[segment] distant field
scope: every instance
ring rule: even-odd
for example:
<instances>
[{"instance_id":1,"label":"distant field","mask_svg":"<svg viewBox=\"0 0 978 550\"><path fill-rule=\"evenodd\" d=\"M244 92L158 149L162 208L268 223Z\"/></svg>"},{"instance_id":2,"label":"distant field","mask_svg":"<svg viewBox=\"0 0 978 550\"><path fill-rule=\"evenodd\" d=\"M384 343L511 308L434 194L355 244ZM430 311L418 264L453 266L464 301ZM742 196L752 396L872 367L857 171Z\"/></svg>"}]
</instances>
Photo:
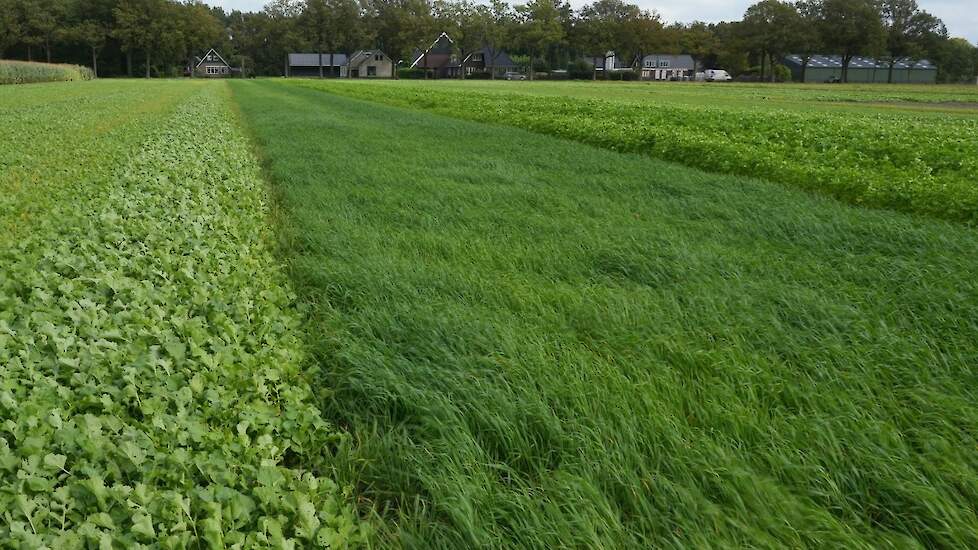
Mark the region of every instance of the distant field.
<instances>
[{"instance_id":1,"label":"distant field","mask_svg":"<svg viewBox=\"0 0 978 550\"><path fill-rule=\"evenodd\" d=\"M738 106L769 109L773 106L809 110L813 108L829 109L852 108L846 103L865 103L874 110L879 108L879 104L892 103L895 108L912 110L929 109L951 110L955 107L978 107L978 86L886 85L869 85L775 84L642 82L529 82L515 83L500 81L440 81L435 82L401 81L406 82L472 90L583 97L643 102L660 99L673 103L695 105L707 105L719 102L727 106Z\"/></svg>"},{"instance_id":2,"label":"distant field","mask_svg":"<svg viewBox=\"0 0 978 550\"><path fill-rule=\"evenodd\" d=\"M341 482L356 482L363 506L380 514L378 546L469 548L841 547L978 547L978 408L975 391L978 344L978 234L961 224L851 206L759 179L714 175L638 155L615 152L508 127L517 109L540 106L537 117L581 117L579 101L536 104L517 94L449 92L428 84L234 81L231 88L263 158L278 204L279 247L307 315L309 357L324 373L315 383L326 417L354 434L333 458ZM346 98L322 90L412 106L413 110ZM419 108L501 123L492 125L434 115ZM597 107L627 113L633 107L611 102ZM952 148L945 133L934 146Z\"/></svg>"},{"instance_id":3,"label":"distant field","mask_svg":"<svg viewBox=\"0 0 978 550\"><path fill-rule=\"evenodd\" d=\"M111 548L284 547L357 541L360 533L348 500L323 466L329 448L344 441L338 430L323 422L304 377L301 333L287 280L267 249L266 198L258 164L232 113L226 84L217 82L98 81L72 84L38 84L0 88L0 400L0 546L12 548Z\"/></svg>"},{"instance_id":4,"label":"distant field","mask_svg":"<svg viewBox=\"0 0 978 550\"><path fill-rule=\"evenodd\" d=\"M497 82L409 81L386 82L291 80L290 85L315 88L337 94L478 121L514 126L619 151L639 153L719 173L752 176L823 193L860 205L883 207L973 223L978 221L978 107L978 87L788 85L778 86L681 83Z\"/></svg>"}]
</instances>

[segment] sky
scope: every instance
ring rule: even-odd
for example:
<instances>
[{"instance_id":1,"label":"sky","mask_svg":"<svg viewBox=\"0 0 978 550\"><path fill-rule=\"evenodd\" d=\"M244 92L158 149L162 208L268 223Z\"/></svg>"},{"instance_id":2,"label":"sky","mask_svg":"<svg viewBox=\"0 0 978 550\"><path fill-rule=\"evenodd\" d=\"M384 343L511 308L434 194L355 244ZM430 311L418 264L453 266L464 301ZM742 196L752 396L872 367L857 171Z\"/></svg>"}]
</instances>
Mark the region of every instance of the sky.
<instances>
[{"instance_id":1,"label":"sky","mask_svg":"<svg viewBox=\"0 0 978 550\"><path fill-rule=\"evenodd\" d=\"M668 22L690 22L696 20L711 22L727 20L739 20L748 6L757 0L630 0L643 8L655 10ZM963 37L974 43L978 42L978 8L975 4L975 0L917 0L921 8L941 18L947 26L951 36ZM222 6L227 10L236 9L244 11L259 11L268 0L204 0L209 4ZM573 7L579 7L587 0L570 0Z\"/></svg>"}]
</instances>

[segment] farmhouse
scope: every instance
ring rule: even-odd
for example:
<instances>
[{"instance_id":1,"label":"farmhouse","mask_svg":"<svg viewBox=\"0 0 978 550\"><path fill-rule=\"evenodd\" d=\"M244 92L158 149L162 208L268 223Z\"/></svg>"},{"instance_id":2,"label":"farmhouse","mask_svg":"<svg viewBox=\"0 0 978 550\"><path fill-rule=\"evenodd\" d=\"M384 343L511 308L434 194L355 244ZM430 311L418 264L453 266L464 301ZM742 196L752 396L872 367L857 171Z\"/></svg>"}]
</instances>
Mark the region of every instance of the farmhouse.
<instances>
[{"instance_id":1,"label":"farmhouse","mask_svg":"<svg viewBox=\"0 0 978 550\"><path fill-rule=\"evenodd\" d=\"M202 57L195 58L196 64L192 70L193 76L216 78L228 77L235 72L230 66L216 50L212 48Z\"/></svg>"},{"instance_id":2,"label":"farmhouse","mask_svg":"<svg viewBox=\"0 0 978 550\"><path fill-rule=\"evenodd\" d=\"M790 55L785 57L784 63L792 72L793 80L808 82L836 82L842 79L843 65L841 56L816 55L811 57L806 69L801 55ZM890 81L890 67L888 62L867 57L854 57L849 65L847 81L853 83L886 83ZM937 67L927 60L898 59L893 67L892 83L936 83Z\"/></svg>"},{"instance_id":3,"label":"farmhouse","mask_svg":"<svg viewBox=\"0 0 978 550\"><path fill-rule=\"evenodd\" d=\"M696 63L690 55L652 54L644 56L641 60L641 78L645 80L687 80L695 77Z\"/></svg>"},{"instance_id":4,"label":"farmhouse","mask_svg":"<svg viewBox=\"0 0 978 550\"><path fill-rule=\"evenodd\" d=\"M393 77L394 65L391 59L383 52L379 50L359 50L350 56L348 63L343 67L341 67L341 76L352 78L389 78Z\"/></svg>"},{"instance_id":5,"label":"farmhouse","mask_svg":"<svg viewBox=\"0 0 978 550\"><path fill-rule=\"evenodd\" d=\"M462 61L462 65L465 75L494 73L497 77L508 71L514 71L518 68L516 64L505 51L497 50L494 52L489 47L485 47L467 55Z\"/></svg>"},{"instance_id":6,"label":"farmhouse","mask_svg":"<svg viewBox=\"0 0 978 550\"><path fill-rule=\"evenodd\" d=\"M444 32L425 50L416 49L411 56L412 62L410 67L414 69L422 69L430 76L437 78L448 78L457 77L461 69L458 57L455 53L454 41Z\"/></svg>"}]
</instances>

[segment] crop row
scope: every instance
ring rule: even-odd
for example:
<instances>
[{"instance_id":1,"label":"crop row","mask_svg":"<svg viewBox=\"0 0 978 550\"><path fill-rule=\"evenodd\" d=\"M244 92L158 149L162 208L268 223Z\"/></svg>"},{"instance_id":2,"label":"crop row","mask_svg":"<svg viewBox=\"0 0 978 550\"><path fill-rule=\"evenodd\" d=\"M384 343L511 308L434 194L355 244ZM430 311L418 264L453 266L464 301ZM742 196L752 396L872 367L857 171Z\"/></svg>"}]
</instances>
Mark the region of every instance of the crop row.
<instances>
[{"instance_id":1,"label":"crop row","mask_svg":"<svg viewBox=\"0 0 978 550\"><path fill-rule=\"evenodd\" d=\"M31 62L0 60L0 85L60 81L67 81L90 80L95 76L92 70L87 67L65 64L52 64Z\"/></svg>"},{"instance_id":2,"label":"crop row","mask_svg":"<svg viewBox=\"0 0 978 550\"><path fill-rule=\"evenodd\" d=\"M342 546L358 541L362 533L346 494L323 469L329 451L344 437L322 419L301 366L303 354L292 296L267 247L266 208L259 169L229 109L223 83L162 84L156 94L164 96L178 86L183 97L167 110L135 102L131 83L111 83L91 92L111 96L116 107L90 109L86 100L58 106L83 135L86 122L95 126L96 141L73 144L80 150L109 150L133 135L111 120L114 116L157 117L131 149L135 154L119 164L112 155L95 156L84 164L31 174L26 153L0 155L11 169L0 185L27 198L0 203L0 222L15 228L17 239L0 238L0 529L5 546L27 548L136 547L144 543L164 548ZM29 180L40 186L59 180L49 198L30 199ZM13 135L30 135L32 107L10 129ZM73 105L93 118L78 121ZM33 122L52 125L52 118ZM43 104L35 110L50 115Z\"/></svg>"},{"instance_id":3,"label":"crop row","mask_svg":"<svg viewBox=\"0 0 978 550\"><path fill-rule=\"evenodd\" d=\"M923 213L952 220L978 222L978 139L978 117L937 117L908 114L800 112L775 109L733 109L650 102L643 105L593 99L436 89L432 87L391 86L337 82L303 81L298 84L348 96L405 107L423 109L450 116L523 128L622 152L640 153L714 172L758 177L823 193L857 204Z\"/></svg>"}]
</instances>

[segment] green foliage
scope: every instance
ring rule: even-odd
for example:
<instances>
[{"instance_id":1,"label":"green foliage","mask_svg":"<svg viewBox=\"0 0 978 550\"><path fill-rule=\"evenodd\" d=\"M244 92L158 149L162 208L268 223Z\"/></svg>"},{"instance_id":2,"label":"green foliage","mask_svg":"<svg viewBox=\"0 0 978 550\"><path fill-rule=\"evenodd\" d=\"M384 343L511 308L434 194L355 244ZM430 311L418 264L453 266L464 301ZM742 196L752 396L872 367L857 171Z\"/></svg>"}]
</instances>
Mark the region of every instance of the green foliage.
<instances>
[{"instance_id":1,"label":"green foliage","mask_svg":"<svg viewBox=\"0 0 978 550\"><path fill-rule=\"evenodd\" d=\"M623 152L640 153L715 172L758 177L824 193L856 204L897 209L970 222L978 222L978 141L964 137L978 135L978 117L937 117L902 113L896 114L870 110L822 111L783 110L775 108L731 109L722 104L690 106L672 103L627 104L599 99L562 97L559 87L548 88L552 95L530 95L510 87L511 93L426 87L307 82L299 84L340 94L474 120L505 124ZM731 88L729 94L736 96L738 88Z\"/></svg>"},{"instance_id":2,"label":"green foliage","mask_svg":"<svg viewBox=\"0 0 978 550\"><path fill-rule=\"evenodd\" d=\"M418 68L400 68L397 70L398 78L401 79L425 79L425 70Z\"/></svg>"},{"instance_id":3,"label":"green foliage","mask_svg":"<svg viewBox=\"0 0 978 550\"><path fill-rule=\"evenodd\" d=\"M323 366L320 397L329 417L352 428L357 444L339 452L342 479L354 481L389 521L376 547L471 548L970 548L978 546L978 414L973 385L978 346L978 234L963 225L863 209L759 180L706 173L632 154L623 154L522 131L344 98L276 81L235 81L235 95L260 144L281 206L281 239L299 298L308 305L311 356Z\"/></svg>"},{"instance_id":4,"label":"green foliage","mask_svg":"<svg viewBox=\"0 0 978 550\"><path fill-rule=\"evenodd\" d=\"M0 149L5 169L0 175L0 355L0 537L9 548L260 547L341 547L358 542L362 534L345 494L329 475L329 451L345 440L320 414L312 399L302 361L301 330L292 295L268 250L264 190L257 163L231 115L226 85L212 82L153 83L97 81L86 87L42 86L0 89L0 119L7 136Z\"/></svg>"},{"instance_id":5,"label":"green foliage","mask_svg":"<svg viewBox=\"0 0 978 550\"><path fill-rule=\"evenodd\" d=\"M773 69L774 77L776 82L790 82L792 79L792 74L790 70L786 66L781 64L776 64Z\"/></svg>"},{"instance_id":6,"label":"green foliage","mask_svg":"<svg viewBox=\"0 0 978 550\"><path fill-rule=\"evenodd\" d=\"M0 60L0 85L7 84L17 84L62 81L72 81L89 80L93 78L94 74L90 68L76 65L56 64L4 60Z\"/></svg>"}]
</instances>

